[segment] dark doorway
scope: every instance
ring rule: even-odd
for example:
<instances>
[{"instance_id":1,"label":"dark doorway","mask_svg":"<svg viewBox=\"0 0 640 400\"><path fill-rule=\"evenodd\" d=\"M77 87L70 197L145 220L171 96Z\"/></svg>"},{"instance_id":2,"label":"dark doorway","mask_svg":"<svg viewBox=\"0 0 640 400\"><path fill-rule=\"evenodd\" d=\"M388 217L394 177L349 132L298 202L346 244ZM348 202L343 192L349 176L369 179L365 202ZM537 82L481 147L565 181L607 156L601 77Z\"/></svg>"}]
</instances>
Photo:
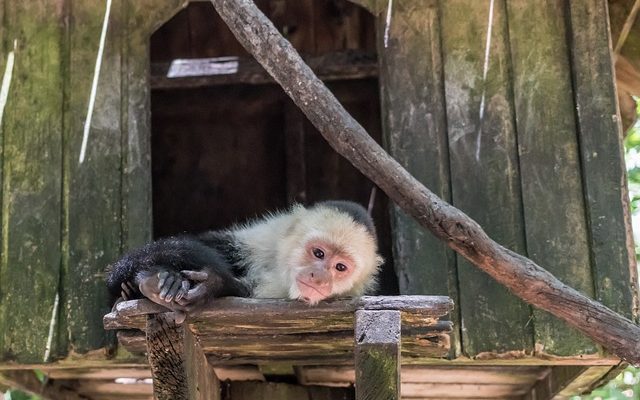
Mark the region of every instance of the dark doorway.
<instances>
[{"instance_id":1,"label":"dark doorway","mask_svg":"<svg viewBox=\"0 0 640 400\"><path fill-rule=\"evenodd\" d=\"M281 90L241 47L215 12L210 2L194 2L171 19L151 36L151 72L153 227L155 237L220 228L260 215L266 211L285 208L293 201L309 204L326 199L348 199L366 205L374 185L334 151ZM345 0L302 1L298 0L266 0L256 2L301 53L345 107L377 141L381 141L381 131L375 43L374 16ZM399 291L392 264L388 204L386 197L378 190L373 215L379 231L381 251L387 261L381 278L381 293L395 294Z\"/></svg>"}]
</instances>

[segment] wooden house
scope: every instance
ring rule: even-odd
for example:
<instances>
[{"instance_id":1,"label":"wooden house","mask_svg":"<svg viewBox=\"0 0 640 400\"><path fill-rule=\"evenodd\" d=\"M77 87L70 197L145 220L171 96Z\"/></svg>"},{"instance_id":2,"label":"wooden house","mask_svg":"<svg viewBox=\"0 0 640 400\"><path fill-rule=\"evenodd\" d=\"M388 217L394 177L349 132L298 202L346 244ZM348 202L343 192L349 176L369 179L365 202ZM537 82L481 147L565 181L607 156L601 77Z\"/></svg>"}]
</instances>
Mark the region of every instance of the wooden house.
<instances>
[{"instance_id":1,"label":"wooden house","mask_svg":"<svg viewBox=\"0 0 640 400\"><path fill-rule=\"evenodd\" d=\"M335 152L257 62L241 47L209 2L180 0L36 1L0 0L1 71L5 71L0 92L1 253L0 257L0 382L41 392L50 398L151 399L150 375L139 334L120 347L114 334L103 329L103 317L112 307L103 280L104 267L125 251L160 236L219 228L296 201L306 203L339 197L367 203L374 185ZM428 188L475 219L496 241L542 265L568 285L635 321L638 313L638 282L629 218L606 0L527 0L255 0L258 5L368 133ZM523 302L432 237L378 192L374 212L385 262L379 295L444 295L455 302L448 353L405 360L403 398L487 398L542 399L579 393L605 381L620 368L621 361L554 317ZM264 357L242 364L220 360L214 367L223 399L353 398L354 366L346 362L318 363ZM41 384L31 373L31 369L44 370L49 379Z\"/></svg>"}]
</instances>

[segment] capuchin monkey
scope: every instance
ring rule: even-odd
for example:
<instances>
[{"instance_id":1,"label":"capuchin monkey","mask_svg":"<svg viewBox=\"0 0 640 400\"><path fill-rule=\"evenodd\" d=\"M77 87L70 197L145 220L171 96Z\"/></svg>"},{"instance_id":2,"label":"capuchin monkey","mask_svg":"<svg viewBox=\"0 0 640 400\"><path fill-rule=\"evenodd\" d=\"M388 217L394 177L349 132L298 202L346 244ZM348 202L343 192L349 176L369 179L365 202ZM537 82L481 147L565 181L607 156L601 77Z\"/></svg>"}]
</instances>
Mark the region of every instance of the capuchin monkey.
<instances>
[{"instance_id":1,"label":"capuchin monkey","mask_svg":"<svg viewBox=\"0 0 640 400\"><path fill-rule=\"evenodd\" d=\"M184 235L157 240L129 253L108 268L107 285L112 294L125 300L145 297L181 314L197 312L212 299L225 296L298 299L310 304L315 304L324 299L340 296L360 296L375 287L377 272L384 259L378 254L375 228L371 218L362 206L349 201L325 201L306 208L297 204L288 211L268 215L261 219L226 230L209 231L196 236Z\"/></svg>"}]
</instances>

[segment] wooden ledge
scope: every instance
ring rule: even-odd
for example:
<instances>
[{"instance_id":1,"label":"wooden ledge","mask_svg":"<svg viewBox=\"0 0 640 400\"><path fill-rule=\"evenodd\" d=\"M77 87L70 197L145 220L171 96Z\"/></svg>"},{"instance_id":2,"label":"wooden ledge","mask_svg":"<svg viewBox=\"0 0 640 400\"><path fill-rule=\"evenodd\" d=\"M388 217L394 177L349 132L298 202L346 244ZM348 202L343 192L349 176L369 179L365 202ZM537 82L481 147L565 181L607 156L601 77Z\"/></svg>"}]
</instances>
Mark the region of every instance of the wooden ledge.
<instances>
[{"instance_id":1,"label":"wooden ledge","mask_svg":"<svg viewBox=\"0 0 640 400\"><path fill-rule=\"evenodd\" d=\"M402 336L401 349L403 358L441 358L448 354L450 343L451 321L440 320L453 309L453 300L443 296L365 296L360 298L331 300L312 306L301 302L278 299L224 298L215 300L204 312L187 317L183 326L197 338L210 363L216 365L227 364L261 364L275 361L290 362L300 365L325 365L329 363L348 363L353 361L355 311L361 310L395 310L400 312ZM148 316L170 312L166 308L144 299L119 303L115 310L104 317L105 329L126 329L118 333L120 343L131 352L146 352L145 330Z\"/></svg>"}]
</instances>

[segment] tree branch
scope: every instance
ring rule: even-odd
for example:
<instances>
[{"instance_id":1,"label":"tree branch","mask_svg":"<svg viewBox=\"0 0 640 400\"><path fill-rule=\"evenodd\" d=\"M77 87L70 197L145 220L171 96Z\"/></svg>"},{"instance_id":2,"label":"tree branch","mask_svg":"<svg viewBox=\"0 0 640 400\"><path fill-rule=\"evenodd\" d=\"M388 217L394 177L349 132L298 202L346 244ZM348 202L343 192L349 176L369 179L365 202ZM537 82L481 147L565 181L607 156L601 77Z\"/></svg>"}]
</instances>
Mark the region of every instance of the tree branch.
<instances>
[{"instance_id":1,"label":"tree branch","mask_svg":"<svg viewBox=\"0 0 640 400\"><path fill-rule=\"evenodd\" d=\"M640 328L628 319L566 285L532 261L505 248L489 238L478 224L461 211L443 201L419 182L372 140L364 129L350 116L333 95L306 65L292 46L250 0L211 0L215 8L240 42L283 88L334 149L374 182L409 215L460 254L527 302L562 319L618 356L634 364L640 364Z\"/></svg>"}]
</instances>

